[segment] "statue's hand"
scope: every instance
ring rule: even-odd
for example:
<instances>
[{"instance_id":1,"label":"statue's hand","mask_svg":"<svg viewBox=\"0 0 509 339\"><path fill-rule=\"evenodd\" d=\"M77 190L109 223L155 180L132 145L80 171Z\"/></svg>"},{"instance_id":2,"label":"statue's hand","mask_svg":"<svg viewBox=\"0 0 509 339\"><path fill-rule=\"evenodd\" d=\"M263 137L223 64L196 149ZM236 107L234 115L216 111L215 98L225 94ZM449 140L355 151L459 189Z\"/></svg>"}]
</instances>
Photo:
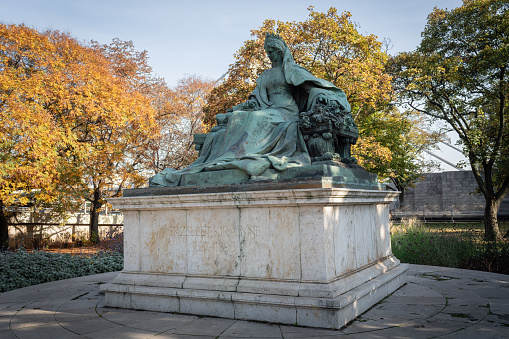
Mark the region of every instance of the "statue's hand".
<instances>
[{"instance_id":1,"label":"statue's hand","mask_svg":"<svg viewBox=\"0 0 509 339\"><path fill-rule=\"evenodd\" d=\"M230 109L227 109L227 113L230 113L234 111L238 111L245 110L243 111L250 110L255 110L258 108L258 104L253 100L249 100L245 102L235 106Z\"/></svg>"},{"instance_id":2,"label":"statue's hand","mask_svg":"<svg viewBox=\"0 0 509 339\"><path fill-rule=\"evenodd\" d=\"M230 115L226 113L220 113L215 116L217 125L226 125L231 114Z\"/></svg>"},{"instance_id":3,"label":"statue's hand","mask_svg":"<svg viewBox=\"0 0 509 339\"><path fill-rule=\"evenodd\" d=\"M255 110L257 105L256 104L254 101L249 100L247 101L243 104L243 109L246 110Z\"/></svg>"},{"instance_id":4,"label":"statue's hand","mask_svg":"<svg viewBox=\"0 0 509 339\"><path fill-rule=\"evenodd\" d=\"M328 105L329 103L329 98L326 96L322 94L320 94L317 99L317 103L324 105Z\"/></svg>"}]
</instances>

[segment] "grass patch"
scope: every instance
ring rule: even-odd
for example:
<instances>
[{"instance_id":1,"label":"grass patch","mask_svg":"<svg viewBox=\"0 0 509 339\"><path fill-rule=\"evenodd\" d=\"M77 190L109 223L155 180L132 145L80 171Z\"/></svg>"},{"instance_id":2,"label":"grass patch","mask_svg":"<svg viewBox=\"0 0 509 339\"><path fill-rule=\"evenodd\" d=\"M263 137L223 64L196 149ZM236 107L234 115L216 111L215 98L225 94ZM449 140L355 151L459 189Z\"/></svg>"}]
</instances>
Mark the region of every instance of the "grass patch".
<instances>
[{"instance_id":1,"label":"grass patch","mask_svg":"<svg viewBox=\"0 0 509 339\"><path fill-rule=\"evenodd\" d=\"M509 241L489 242L483 240L484 233L482 223L438 223L424 224L414 218L391 226L391 240L393 253L403 262L416 264L462 268L509 274ZM506 228L506 224L501 229Z\"/></svg>"},{"instance_id":2,"label":"grass patch","mask_svg":"<svg viewBox=\"0 0 509 339\"><path fill-rule=\"evenodd\" d=\"M20 288L42 283L88 275L123 270L123 249L117 238L115 241L97 245L94 251L83 251L83 253L58 253L46 251L28 251L24 249L20 249L13 251L0 252L0 292L4 292Z\"/></svg>"}]
</instances>

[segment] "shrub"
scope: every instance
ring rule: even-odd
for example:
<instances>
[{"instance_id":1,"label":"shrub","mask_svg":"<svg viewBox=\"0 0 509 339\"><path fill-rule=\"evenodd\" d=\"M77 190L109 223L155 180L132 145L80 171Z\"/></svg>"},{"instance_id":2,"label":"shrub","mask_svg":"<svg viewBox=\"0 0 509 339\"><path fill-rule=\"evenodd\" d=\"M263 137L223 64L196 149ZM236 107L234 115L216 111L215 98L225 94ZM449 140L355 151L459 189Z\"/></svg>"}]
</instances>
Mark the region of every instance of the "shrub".
<instances>
[{"instance_id":1,"label":"shrub","mask_svg":"<svg viewBox=\"0 0 509 339\"><path fill-rule=\"evenodd\" d=\"M97 247L104 251L113 251L119 253L123 255L124 248L123 237L123 232L115 235L109 239L102 240L98 243Z\"/></svg>"},{"instance_id":2,"label":"shrub","mask_svg":"<svg viewBox=\"0 0 509 339\"><path fill-rule=\"evenodd\" d=\"M482 233L472 229L456 228L457 224L446 224L437 229L436 226L425 226L415 219L402 220L402 224L391 226L391 238L392 250L397 258L406 263L462 268L509 274L509 241L490 242L483 240Z\"/></svg>"},{"instance_id":3,"label":"shrub","mask_svg":"<svg viewBox=\"0 0 509 339\"><path fill-rule=\"evenodd\" d=\"M91 256L84 256L38 251L28 252L22 248L14 252L0 252L0 292L3 292L19 288L42 283L88 275L113 271L117 271L123 269L123 254L116 252L98 252Z\"/></svg>"},{"instance_id":4,"label":"shrub","mask_svg":"<svg viewBox=\"0 0 509 339\"><path fill-rule=\"evenodd\" d=\"M470 269L509 274L509 241L503 241L501 242L486 242L480 245L477 251L476 255L466 259L462 264L462 268Z\"/></svg>"},{"instance_id":5,"label":"shrub","mask_svg":"<svg viewBox=\"0 0 509 339\"><path fill-rule=\"evenodd\" d=\"M415 264L454 267L461 267L462 262L476 254L477 248L475 241L473 241L472 235L467 231L452 234L443 229L441 230L430 230L414 219L405 220L398 226L391 227L391 240L393 253L403 262Z\"/></svg>"}]
</instances>

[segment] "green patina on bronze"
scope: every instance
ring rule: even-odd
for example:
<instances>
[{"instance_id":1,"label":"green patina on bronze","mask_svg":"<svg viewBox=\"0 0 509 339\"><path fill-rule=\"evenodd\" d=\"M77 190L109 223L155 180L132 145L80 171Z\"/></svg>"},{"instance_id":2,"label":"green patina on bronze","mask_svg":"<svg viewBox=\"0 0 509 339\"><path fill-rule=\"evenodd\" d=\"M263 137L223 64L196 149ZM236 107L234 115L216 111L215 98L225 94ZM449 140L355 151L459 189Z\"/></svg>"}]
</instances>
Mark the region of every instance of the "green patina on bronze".
<instances>
[{"instance_id":1,"label":"green patina on bronze","mask_svg":"<svg viewBox=\"0 0 509 339\"><path fill-rule=\"evenodd\" d=\"M305 178L330 177L357 185L360 179L364 186L379 189L376 177L372 175L367 177L350 153L350 145L356 143L358 131L351 116L351 109L344 92L329 82L315 77L308 70L296 64L286 44L278 35L267 35L265 41L265 49L273 67L263 72L257 80L257 86L245 102L230 109L227 113L216 115L217 124L210 133L195 135L195 143L200 151L198 159L188 167L182 170L165 169L150 180L150 187L225 185L250 182L301 180ZM325 170L317 164L328 165Z\"/></svg>"}]
</instances>

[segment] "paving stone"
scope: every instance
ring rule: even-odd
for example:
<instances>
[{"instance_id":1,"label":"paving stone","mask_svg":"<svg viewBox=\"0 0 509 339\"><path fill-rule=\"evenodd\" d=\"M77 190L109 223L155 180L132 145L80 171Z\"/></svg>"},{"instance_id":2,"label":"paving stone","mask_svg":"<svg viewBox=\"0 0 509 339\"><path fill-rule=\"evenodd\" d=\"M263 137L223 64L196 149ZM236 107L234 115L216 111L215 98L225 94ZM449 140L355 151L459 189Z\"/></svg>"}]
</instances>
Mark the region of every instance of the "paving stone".
<instances>
[{"instance_id":1,"label":"paving stone","mask_svg":"<svg viewBox=\"0 0 509 339\"><path fill-rule=\"evenodd\" d=\"M46 324L41 326L33 326L17 328L12 330L12 333L19 339L47 339L49 338L54 339L68 339L79 338L79 335L71 332L63 328L57 324Z\"/></svg>"},{"instance_id":2,"label":"paving stone","mask_svg":"<svg viewBox=\"0 0 509 339\"><path fill-rule=\"evenodd\" d=\"M258 323L254 322L242 321L237 321L229 327L221 334L220 338L282 338L282 333L280 328L278 325Z\"/></svg>"},{"instance_id":3,"label":"paving stone","mask_svg":"<svg viewBox=\"0 0 509 339\"><path fill-rule=\"evenodd\" d=\"M398 297L403 296L409 297L428 298L428 297L435 298L443 298L443 296L435 290L424 287L415 283L408 283L398 290L391 296L391 300L394 300L394 297Z\"/></svg>"},{"instance_id":4,"label":"paving stone","mask_svg":"<svg viewBox=\"0 0 509 339\"><path fill-rule=\"evenodd\" d=\"M204 318L199 318L176 327L174 331L175 334L198 335L208 335L217 336L221 335L224 331L234 324L236 321L231 319L213 318Z\"/></svg>"},{"instance_id":5,"label":"paving stone","mask_svg":"<svg viewBox=\"0 0 509 339\"><path fill-rule=\"evenodd\" d=\"M11 330L10 329L10 322L12 317L10 316L3 316L1 317L0 318L0 332L5 331ZM2 337L0 334L0 338Z\"/></svg>"},{"instance_id":6,"label":"paving stone","mask_svg":"<svg viewBox=\"0 0 509 339\"><path fill-rule=\"evenodd\" d=\"M501 319L500 319L495 315L491 315L489 316L488 316L480 322L474 325L475 326L480 328L487 327L492 327L497 328L502 331L509 333L509 321Z\"/></svg>"},{"instance_id":7,"label":"paving stone","mask_svg":"<svg viewBox=\"0 0 509 339\"><path fill-rule=\"evenodd\" d=\"M41 326L53 323L57 324L56 322L53 311L49 311L33 309L23 309L11 319L10 328L15 329L26 327L34 327Z\"/></svg>"},{"instance_id":8,"label":"paving stone","mask_svg":"<svg viewBox=\"0 0 509 339\"><path fill-rule=\"evenodd\" d=\"M472 326L460 331L455 332L441 337L441 338L454 339L472 339L489 338L498 339L509 338L509 328L498 328L479 326Z\"/></svg>"},{"instance_id":9,"label":"paving stone","mask_svg":"<svg viewBox=\"0 0 509 339\"><path fill-rule=\"evenodd\" d=\"M415 339L426 338L430 338L447 334L462 328L457 326L455 327L448 323L430 323L418 321L414 323L399 327L392 327L387 329L357 334L349 335L348 338L398 338L410 338Z\"/></svg>"},{"instance_id":10,"label":"paving stone","mask_svg":"<svg viewBox=\"0 0 509 339\"><path fill-rule=\"evenodd\" d=\"M329 330L224 319L110 308L104 307L104 297L99 288L99 282L114 278L116 273L79 278L60 282L43 284L0 294L0 339L64 338L156 338L161 339L198 338L342 338L346 336L351 339L360 338L429 338L439 336L445 338L509 338L509 276L472 271L416 265L410 265L407 284L375 306L342 330Z\"/></svg>"},{"instance_id":11,"label":"paving stone","mask_svg":"<svg viewBox=\"0 0 509 339\"><path fill-rule=\"evenodd\" d=\"M443 310L444 306L442 305L427 305L411 304L391 303L387 303L383 308L377 309L373 309L364 314L365 319L366 318L379 320L388 318L409 319L428 317L432 316Z\"/></svg>"},{"instance_id":12,"label":"paving stone","mask_svg":"<svg viewBox=\"0 0 509 339\"><path fill-rule=\"evenodd\" d=\"M219 337L215 336L200 336L202 335L194 336L196 335L191 336L187 335L171 334L167 334L163 333L164 334L159 334L155 337L152 339L215 339Z\"/></svg>"},{"instance_id":13,"label":"paving stone","mask_svg":"<svg viewBox=\"0 0 509 339\"><path fill-rule=\"evenodd\" d=\"M107 308L103 308L96 311L106 320L119 324L129 325L136 321L137 323L156 318L164 317L165 313L145 311L142 311L123 309ZM193 320L199 319L195 316L194 316L187 316Z\"/></svg>"},{"instance_id":14,"label":"paving stone","mask_svg":"<svg viewBox=\"0 0 509 339\"><path fill-rule=\"evenodd\" d=\"M93 332L100 331L114 327L116 327L119 325L103 319L99 317L94 317L92 318L85 318L69 319L65 321L58 321L58 324L62 327L74 333L79 334L88 334Z\"/></svg>"},{"instance_id":15,"label":"paving stone","mask_svg":"<svg viewBox=\"0 0 509 339\"><path fill-rule=\"evenodd\" d=\"M383 314L378 316L368 315L362 315L365 317L373 321L375 321L384 324L388 327L394 327L403 326L411 322L411 321L416 318L410 318L401 314L400 312L394 311L390 311L390 314ZM356 323L355 322L346 327L352 326Z\"/></svg>"},{"instance_id":16,"label":"paving stone","mask_svg":"<svg viewBox=\"0 0 509 339\"><path fill-rule=\"evenodd\" d=\"M482 288L476 288L475 293L484 298L503 299L509 299L509 290L505 289L495 288L489 288L486 287Z\"/></svg>"},{"instance_id":17,"label":"paving stone","mask_svg":"<svg viewBox=\"0 0 509 339\"><path fill-rule=\"evenodd\" d=\"M345 338L346 334L339 330L332 330L309 328L293 326L288 326L282 325L280 326L282 334L285 339L310 338L337 338L335 337Z\"/></svg>"},{"instance_id":18,"label":"paving stone","mask_svg":"<svg viewBox=\"0 0 509 339\"><path fill-rule=\"evenodd\" d=\"M23 305L22 305L18 303L3 303L1 304L0 305L0 317L7 316L12 316L16 314L17 312L23 308Z\"/></svg>"},{"instance_id":19,"label":"paving stone","mask_svg":"<svg viewBox=\"0 0 509 339\"><path fill-rule=\"evenodd\" d=\"M9 331L0 330L0 338L5 339L19 339L12 331L8 330Z\"/></svg>"},{"instance_id":20,"label":"paving stone","mask_svg":"<svg viewBox=\"0 0 509 339\"><path fill-rule=\"evenodd\" d=\"M480 317L478 318L468 313L440 313L430 318L428 318L434 321L449 321L453 322L464 323L466 327L467 326L470 326L479 322L483 320L484 317ZM463 312L468 312L469 310L464 308Z\"/></svg>"},{"instance_id":21,"label":"paving stone","mask_svg":"<svg viewBox=\"0 0 509 339\"><path fill-rule=\"evenodd\" d=\"M93 314L97 315L96 310L97 305L100 300L73 300L71 299L64 303L59 306L58 312L63 313L84 314Z\"/></svg>"},{"instance_id":22,"label":"paving stone","mask_svg":"<svg viewBox=\"0 0 509 339\"><path fill-rule=\"evenodd\" d=\"M1 303L16 303L24 305L31 303L40 299L45 296L36 290L25 288L21 289L2 293L2 298ZM49 292L48 295L52 295Z\"/></svg>"},{"instance_id":23,"label":"paving stone","mask_svg":"<svg viewBox=\"0 0 509 339\"><path fill-rule=\"evenodd\" d=\"M99 317L98 317L97 313L85 313L73 312L69 311L67 312L56 312L54 316L56 321L56 322L60 323L71 322L79 321L89 319L103 319Z\"/></svg>"},{"instance_id":24,"label":"paving stone","mask_svg":"<svg viewBox=\"0 0 509 339\"><path fill-rule=\"evenodd\" d=\"M395 303L401 304L420 305L434 305L445 306L446 302L446 298L442 297L444 296L424 297L426 296L418 297L415 294L410 296L391 296L390 302Z\"/></svg>"},{"instance_id":25,"label":"paving stone","mask_svg":"<svg viewBox=\"0 0 509 339\"><path fill-rule=\"evenodd\" d=\"M106 338L111 339L123 339L127 338L132 339L144 339L149 338L155 336L157 332L148 331L139 329L136 329L129 327L117 325L117 326L89 333L86 334L86 338L96 339L102 339Z\"/></svg>"},{"instance_id":26,"label":"paving stone","mask_svg":"<svg viewBox=\"0 0 509 339\"><path fill-rule=\"evenodd\" d=\"M342 330L343 333L348 334L358 333L373 332L371 331L386 329L394 326L395 325L388 324L383 322L367 319L362 315L362 319L356 321Z\"/></svg>"},{"instance_id":27,"label":"paving stone","mask_svg":"<svg viewBox=\"0 0 509 339\"><path fill-rule=\"evenodd\" d=\"M189 316L174 314L167 314L163 313L148 319L147 319L130 323L129 326L140 329L156 331L160 333L167 333L165 334L173 333L179 328L183 326L192 321L196 320L198 318L195 316Z\"/></svg>"}]
</instances>

